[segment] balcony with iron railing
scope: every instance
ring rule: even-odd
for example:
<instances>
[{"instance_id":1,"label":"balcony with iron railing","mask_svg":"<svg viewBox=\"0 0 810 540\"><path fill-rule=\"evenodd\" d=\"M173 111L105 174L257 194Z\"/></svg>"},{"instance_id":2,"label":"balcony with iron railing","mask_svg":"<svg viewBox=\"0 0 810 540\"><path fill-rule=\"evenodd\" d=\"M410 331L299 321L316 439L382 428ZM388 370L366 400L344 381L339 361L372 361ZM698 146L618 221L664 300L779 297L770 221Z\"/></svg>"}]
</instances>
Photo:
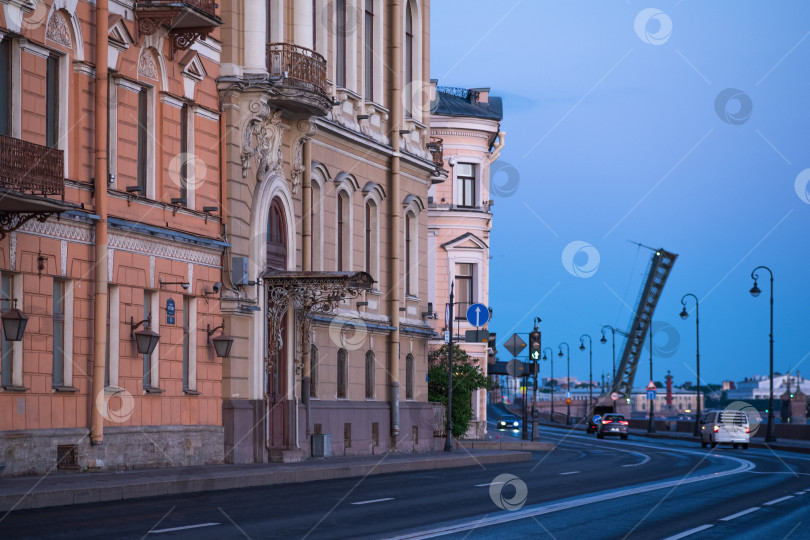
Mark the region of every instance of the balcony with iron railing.
<instances>
[{"instance_id":1,"label":"balcony with iron railing","mask_svg":"<svg viewBox=\"0 0 810 540\"><path fill-rule=\"evenodd\" d=\"M268 73L275 82L275 94L271 97L270 101L295 111L303 111L322 116L328 112L332 105L329 92L329 88L326 78L326 62L325 58L313 50L290 43L269 43L266 48Z\"/></svg>"},{"instance_id":2,"label":"balcony with iron railing","mask_svg":"<svg viewBox=\"0 0 810 540\"><path fill-rule=\"evenodd\" d=\"M45 220L51 215L67 210L72 206L65 204L64 154L62 150L40 145L12 137L0 135L0 240L9 232L17 229L31 219Z\"/></svg>"},{"instance_id":3,"label":"balcony with iron railing","mask_svg":"<svg viewBox=\"0 0 810 540\"><path fill-rule=\"evenodd\" d=\"M432 156L433 163L439 168L444 168L443 149L443 139L438 137L431 136L430 141L426 145Z\"/></svg>"}]
</instances>

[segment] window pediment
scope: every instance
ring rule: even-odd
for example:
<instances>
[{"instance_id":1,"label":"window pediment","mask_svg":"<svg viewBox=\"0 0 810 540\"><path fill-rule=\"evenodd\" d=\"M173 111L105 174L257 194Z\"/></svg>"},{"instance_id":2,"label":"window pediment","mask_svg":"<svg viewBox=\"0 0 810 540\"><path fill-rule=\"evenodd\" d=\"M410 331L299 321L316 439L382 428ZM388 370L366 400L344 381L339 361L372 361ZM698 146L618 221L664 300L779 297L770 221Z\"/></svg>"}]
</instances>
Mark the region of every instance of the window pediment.
<instances>
[{"instance_id":1,"label":"window pediment","mask_svg":"<svg viewBox=\"0 0 810 540\"><path fill-rule=\"evenodd\" d=\"M474 249L483 250L488 249L487 244L482 240L472 233L466 233L441 245L445 250L462 249Z\"/></svg>"}]
</instances>

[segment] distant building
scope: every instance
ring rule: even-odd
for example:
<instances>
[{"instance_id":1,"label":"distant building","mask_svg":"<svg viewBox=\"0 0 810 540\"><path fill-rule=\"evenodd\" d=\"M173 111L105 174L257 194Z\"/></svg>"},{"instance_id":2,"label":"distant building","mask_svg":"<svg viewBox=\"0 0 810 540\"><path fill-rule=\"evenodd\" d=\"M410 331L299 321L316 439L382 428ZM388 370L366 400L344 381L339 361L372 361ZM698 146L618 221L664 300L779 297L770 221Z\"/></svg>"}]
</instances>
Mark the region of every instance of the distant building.
<instances>
[{"instance_id":1,"label":"distant building","mask_svg":"<svg viewBox=\"0 0 810 540\"><path fill-rule=\"evenodd\" d=\"M680 388L673 388L672 393L672 404L670 408L667 408L665 397L665 392L660 390L657 393L654 405L654 413L657 415L661 414L665 415L670 414L686 414L695 413L697 402L697 395L695 391L687 390ZM646 387L638 387L633 389L631 396L631 413L649 413ZM705 409L704 404L705 395L702 392L700 396L701 402L701 410Z\"/></svg>"},{"instance_id":2,"label":"distant building","mask_svg":"<svg viewBox=\"0 0 810 540\"><path fill-rule=\"evenodd\" d=\"M765 376L753 376L735 384L736 388L729 389L727 392L727 398L731 400L762 399L768 399L770 392L770 379ZM804 394L810 393L810 382L805 379L798 370L795 374L788 374L784 375L776 373L774 377L774 396L777 397L784 393L787 389L788 379L790 380L790 386L794 391L798 385Z\"/></svg>"}]
</instances>

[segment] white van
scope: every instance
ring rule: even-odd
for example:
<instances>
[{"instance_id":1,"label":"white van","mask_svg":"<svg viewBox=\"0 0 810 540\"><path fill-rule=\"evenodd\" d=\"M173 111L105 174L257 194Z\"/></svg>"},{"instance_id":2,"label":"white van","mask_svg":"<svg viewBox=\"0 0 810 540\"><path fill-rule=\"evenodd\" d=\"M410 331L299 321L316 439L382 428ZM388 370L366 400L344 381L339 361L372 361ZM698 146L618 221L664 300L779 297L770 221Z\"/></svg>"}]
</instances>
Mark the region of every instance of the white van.
<instances>
[{"instance_id":1,"label":"white van","mask_svg":"<svg viewBox=\"0 0 810 540\"><path fill-rule=\"evenodd\" d=\"M702 415L700 422L700 434L702 447L706 448L709 444L713 448L718 444L732 444L735 449L741 444L743 449L747 449L749 445L750 429L748 416L744 411L734 410L724 410L720 411L708 411Z\"/></svg>"}]
</instances>

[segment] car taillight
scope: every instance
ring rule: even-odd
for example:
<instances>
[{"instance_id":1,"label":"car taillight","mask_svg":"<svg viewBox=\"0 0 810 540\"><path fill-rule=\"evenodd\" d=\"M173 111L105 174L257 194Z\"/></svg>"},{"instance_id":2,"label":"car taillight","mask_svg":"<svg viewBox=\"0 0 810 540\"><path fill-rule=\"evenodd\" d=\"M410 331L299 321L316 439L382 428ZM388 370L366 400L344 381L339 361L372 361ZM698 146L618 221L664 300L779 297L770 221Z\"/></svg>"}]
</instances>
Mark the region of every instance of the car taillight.
<instances>
[{"instance_id":1,"label":"car taillight","mask_svg":"<svg viewBox=\"0 0 810 540\"><path fill-rule=\"evenodd\" d=\"M751 428L747 427L746 426L745 431L747 434L750 433L750 429Z\"/></svg>"},{"instance_id":2,"label":"car taillight","mask_svg":"<svg viewBox=\"0 0 810 540\"><path fill-rule=\"evenodd\" d=\"M713 430L716 434L719 430L719 426L715 425L713 428Z\"/></svg>"},{"instance_id":3,"label":"car taillight","mask_svg":"<svg viewBox=\"0 0 810 540\"><path fill-rule=\"evenodd\" d=\"M604 424L608 424L612 423L612 420L604 420L600 423Z\"/></svg>"},{"instance_id":4,"label":"car taillight","mask_svg":"<svg viewBox=\"0 0 810 540\"><path fill-rule=\"evenodd\" d=\"M625 425L629 425L629 422L627 421L620 421L620 424Z\"/></svg>"}]
</instances>

